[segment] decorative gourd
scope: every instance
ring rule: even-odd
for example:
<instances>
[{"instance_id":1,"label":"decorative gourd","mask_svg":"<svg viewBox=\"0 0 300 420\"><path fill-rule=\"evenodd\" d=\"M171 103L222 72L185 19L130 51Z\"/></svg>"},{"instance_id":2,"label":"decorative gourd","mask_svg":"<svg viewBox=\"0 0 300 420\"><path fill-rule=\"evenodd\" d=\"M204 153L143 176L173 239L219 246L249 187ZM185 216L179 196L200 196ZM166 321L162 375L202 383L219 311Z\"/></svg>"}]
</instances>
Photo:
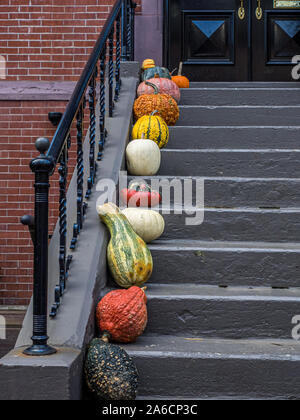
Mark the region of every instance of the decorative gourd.
<instances>
[{"instance_id":1,"label":"decorative gourd","mask_svg":"<svg viewBox=\"0 0 300 420\"><path fill-rule=\"evenodd\" d=\"M126 188L121 191L121 197L124 204L129 207L155 207L160 204L162 199L160 194L156 191L151 188L147 183L141 182L132 181L129 185L128 189Z\"/></svg>"},{"instance_id":2,"label":"decorative gourd","mask_svg":"<svg viewBox=\"0 0 300 420\"><path fill-rule=\"evenodd\" d=\"M93 339L89 345L84 367L85 379L88 387L95 399L102 400L135 400L137 395L138 381L138 371L133 361L126 352L119 345L108 344L108 337L105 333L102 339Z\"/></svg>"},{"instance_id":3,"label":"decorative gourd","mask_svg":"<svg viewBox=\"0 0 300 420\"><path fill-rule=\"evenodd\" d=\"M127 208L121 212L126 216L133 228L136 233L147 243L149 243L159 238L163 233L165 228L165 224L164 219L158 212L151 210L139 208Z\"/></svg>"},{"instance_id":4,"label":"decorative gourd","mask_svg":"<svg viewBox=\"0 0 300 420\"><path fill-rule=\"evenodd\" d=\"M144 60L144 61L142 65L142 70L146 70L146 69L155 67L155 61L152 59L148 59Z\"/></svg>"},{"instance_id":5,"label":"decorative gourd","mask_svg":"<svg viewBox=\"0 0 300 420\"><path fill-rule=\"evenodd\" d=\"M126 290L115 290L107 294L98 304L96 312L97 323L100 331L108 332L110 336L110 340L121 343L130 343L135 341L139 336L143 334L147 324L147 298L143 289L134 286Z\"/></svg>"},{"instance_id":6,"label":"decorative gourd","mask_svg":"<svg viewBox=\"0 0 300 420\"><path fill-rule=\"evenodd\" d=\"M154 67L146 68L143 72L141 76L142 81L146 81L155 77L156 75L161 78L166 78L170 80L171 80L171 75L168 69L161 67L156 66Z\"/></svg>"},{"instance_id":7,"label":"decorative gourd","mask_svg":"<svg viewBox=\"0 0 300 420\"><path fill-rule=\"evenodd\" d=\"M102 206L98 206L97 210L100 218L106 225L110 231L111 237L107 250L107 255L108 265L112 275L117 284L122 287L127 289L133 286L141 286L148 281L151 276L153 269L153 262L151 253L144 241L135 233L127 218L123 215L115 204L111 203L107 203Z\"/></svg>"},{"instance_id":8,"label":"decorative gourd","mask_svg":"<svg viewBox=\"0 0 300 420\"><path fill-rule=\"evenodd\" d=\"M182 76L182 72L183 64L181 61L179 68L178 75L176 76L172 76L172 81L180 88L189 88L190 86L190 82L188 78L184 76Z\"/></svg>"},{"instance_id":9,"label":"decorative gourd","mask_svg":"<svg viewBox=\"0 0 300 420\"><path fill-rule=\"evenodd\" d=\"M142 176L149 176L156 175L160 167L161 161L161 154L160 150L158 146L154 141L145 139L141 139L137 140L134 140L129 143L126 149L126 155L127 167L128 171L131 175Z\"/></svg>"},{"instance_id":10,"label":"decorative gourd","mask_svg":"<svg viewBox=\"0 0 300 420\"><path fill-rule=\"evenodd\" d=\"M167 94L173 97L177 102L177 104L180 100L181 95L179 87L171 80L164 78L159 78L155 77L155 78L149 80L148 83L144 82L142 82L139 86L137 91L137 95L140 96L146 94L153 94L153 88L149 83L156 85L159 90L159 92L163 94Z\"/></svg>"},{"instance_id":11,"label":"decorative gourd","mask_svg":"<svg viewBox=\"0 0 300 420\"><path fill-rule=\"evenodd\" d=\"M137 121L140 118L145 115L151 115L155 111L164 119L168 126L174 126L179 118L179 109L177 104L175 100L169 95L159 93L159 89L154 85L152 83L146 82L147 83L154 88L154 94L140 96L134 103L134 114Z\"/></svg>"},{"instance_id":12,"label":"decorative gourd","mask_svg":"<svg viewBox=\"0 0 300 420\"><path fill-rule=\"evenodd\" d=\"M146 115L140 118L136 123L133 128L132 133L132 138L133 140L142 138L143 133L145 137L147 139L153 140L159 147L161 149L167 145L169 140L169 129L165 121L158 115L156 110L150 115Z\"/></svg>"}]
</instances>

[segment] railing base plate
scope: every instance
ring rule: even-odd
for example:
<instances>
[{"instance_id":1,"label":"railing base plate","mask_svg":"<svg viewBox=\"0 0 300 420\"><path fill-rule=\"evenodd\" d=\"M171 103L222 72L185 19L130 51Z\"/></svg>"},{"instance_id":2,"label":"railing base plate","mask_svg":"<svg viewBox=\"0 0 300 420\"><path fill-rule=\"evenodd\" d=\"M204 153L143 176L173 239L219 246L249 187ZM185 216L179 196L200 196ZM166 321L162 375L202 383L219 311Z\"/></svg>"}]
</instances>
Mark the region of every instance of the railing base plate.
<instances>
[{"instance_id":1,"label":"railing base plate","mask_svg":"<svg viewBox=\"0 0 300 420\"><path fill-rule=\"evenodd\" d=\"M24 350L23 354L30 356L46 356L51 355L57 353L57 350L54 348L50 346L46 345L34 345Z\"/></svg>"}]
</instances>

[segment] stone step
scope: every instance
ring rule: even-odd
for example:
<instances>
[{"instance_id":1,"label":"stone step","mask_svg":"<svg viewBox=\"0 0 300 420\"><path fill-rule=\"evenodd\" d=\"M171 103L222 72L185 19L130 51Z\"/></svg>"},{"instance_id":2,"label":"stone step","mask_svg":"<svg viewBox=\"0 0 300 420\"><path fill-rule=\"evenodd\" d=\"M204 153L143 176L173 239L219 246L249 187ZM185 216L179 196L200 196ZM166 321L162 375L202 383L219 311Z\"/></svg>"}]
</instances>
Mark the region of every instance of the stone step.
<instances>
[{"instance_id":1,"label":"stone step","mask_svg":"<svg viewBox=\"0 0 300 420\"><path fill-rule=\"evenodd\" d=\"M248 89L254 88L267 89L290 88L295 88L293 89L299 88L299 83L295 82L190 82L190 88L237 88L250 88Z\"/></svg>"},{"instance_id":2,"label":"stone step","mask_svg":"<svg viewBox=\"0 0 300 420\"><path fill-rule=\"evenodd\" d=\"M180 117L177 126L227 126L265 126L266 124L269 126L298 126L300 120L299 116L300 110L300 106L227 106L184 106L180 106Z\"/></svg>"},{"instance_id":3,"label":"stone step","mask_svg":"<svg viewBox=\"0 0 300 420\"><path fill-rule=\"evenodd\" d=\"M288 106L300 104L300 88L291 87L283 88L285 87L271 88L273 89L254 87L251 88L247 87L204 87L200 88L182 89L180 105L191 105L222 106L227 105L231 106L250 105L277 105L280 103L281 106L285 105Z\"/></svg>"},{"instance_id":4,"label":"stone step","mask_svg":"<svg viewBox=\"0 0 300 420\"><path fill-rule=\"evenodd\" d=\"M292 321L295 315L299 315L300 295L300 288L279 290L264 287L256 288L236 287L222 288L214 286L208 286L189 284L175 284L171 285L161 284L149 284L147 289L148 307L148 315L149 319L146 333L157 335L168 335L207 338L208 337L234 339L268 338L287 339L292 337L293 326ZM190 269L186 264L186 276L189 276Z\"/></svg>"},{"instance_id":5,"label":"stone step","mask_svg":"<svg viewBox=\"0 0 300 420\"><path fill-rule=\"evenodd\" d=\"M158 175L190 176L213 177L225 176L226 177L249 177L296 178L300 177L300 149L290 150L259 149L257 150L249 149L235 150L227 149L188 149L184 150L180 149L163 149L161 166Z\"/></svg>"},{"instance_id":6,"label":"stone step","mask_svg":"<svg viewBox=\"0 0 300 420\"><path fill-rule=\"evenodd\" d=\"M157 284L161 283L168 284L188 283L221 286L250 286L254 287L267 286L278 288L300 287L299 276L300 244L290 244L250 242L220 242L190 241L164 241L160 240L149 245L154 260L154 271L149 283Z\"/></svg>"},{"instance_id":7,"label":"stone step","mask_svg":"<svg viewBox=\"0 0 300 420\"><path fill-rule=\"evenodd\" d=\"M249 127L248 125L240 127L227 126L213 127L206 126L205 121L203 126L181 126L170 127L170 140L167 146L168 149L248 149L299 149L300 127L300 120L298 126L265 127L267 121L265 121L264 126Z\"/></svg>"},{"instance_id":8,"label":"stone step","mask_svg":"<svg viewBox=\"0 0 300 420\"><path fill-rule=\"evenodd\" d=\"M179 241L183 239L209 241L249 241L282 242L298 242L300 229L300 209L246 209L242 208L232 209L216 209L206 208L204 212L204 222L200 224L203 217L203 210L196 210L189 207L184 209L179 207L175 207L175 211L182 214L165 214L173 210L169 208L164 208L160 210L164 216L166 227L162 239L171 239ZM194 215L190 214L194 211Z\"/></svg>"},{"instance_id":9,"label":"stone step","mask_svg":"<svg viewBox=\"0 0 300 420\"><path fill-rule=\"evenodd\" d=\"M133 357L140 373L139 388L139 398L145 397L149 399L220 399L249 400L258 399L300 399L300 346L298 342L290 340L222 340L218 339L190 340L187 333L181 337L167 336L154 337L150 336L141 336L136 343L124 347L129 354Z\"/></svg>"},{"instance_id":10,"label":"stone step","mask_svg":"<svg viewBox=\"0 0 300 420\"><path fill-rule=\"evenodd\" d=\"M209 178L204 178L205 207L220 207L231 208L238 207L273 208L300 207L300 179L296 178L292 179L286 178L242 178L234 177L230 178L222 177L213 177ZM197 178L161 176L162 177L143 177L143 180L156 189L158 184L162 196L166 198L164 190L169 185L179 185L182 193L178 195L171 191L170 198L172 203L183 205L185 185L192 185L191 194L194 203L197 189ZM142 178L129 177L129 183L133 180L141 180Z\"/></svg>"}]
</instances>

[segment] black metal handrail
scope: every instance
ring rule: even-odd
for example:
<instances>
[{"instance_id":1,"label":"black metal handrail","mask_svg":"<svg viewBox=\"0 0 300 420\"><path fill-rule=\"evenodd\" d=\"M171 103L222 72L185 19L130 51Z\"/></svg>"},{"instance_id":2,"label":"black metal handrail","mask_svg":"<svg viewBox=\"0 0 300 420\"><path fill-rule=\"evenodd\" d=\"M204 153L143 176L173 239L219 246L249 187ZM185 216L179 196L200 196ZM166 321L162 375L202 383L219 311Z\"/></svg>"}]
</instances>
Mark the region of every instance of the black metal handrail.
<instances>
[{"instance_id":1,"label":"black metal handrail","mask_svg":"<svg viewBox=\"0 0 300 420\"><path fill-rule=\"evenodd\" d=\"M107 133L105 126L106 106L106 94L108 89L109 116L113 118L114 103L118 100L121 87L120 66L122 61L129 61L134 59L134 17L136 4L131 0L117 0L105 24L71 97L50 145L49 139L41 138L36 141L36 148L40 152L40 156L32 160L30 166L32 171L35 175L35 203L34 216L24 216L20 222L29 227L34 245L34 279L33 302L33 327L32 346L23 352L27 355L39 356L52 354L57 351L48 344L47 328L48 308L48 251L49 229L49 198L50 178L53 174L57 165L59 174L59 224L60 242L58 259L60 272L58 284L55 288L55 300L50 313L51 318L55 318L65 290L72 256L67 254L67 200L68 156L72 141L70 132L73 122L76 121L77 137L77 191L76 204L77 212L70 249L74 250L77 244L87 206L86 200L90 198L95 180L97 168L97 162L102 160ZM83 139L84 134L83 123L87 95L90 121L89 140L89 158L88 177L85 198L84 191ZM96 128L97 118L100 129L99 145L96 151ZM96 91L99 85L99 116L96 115Z\"/></svg>"}]
</instances>

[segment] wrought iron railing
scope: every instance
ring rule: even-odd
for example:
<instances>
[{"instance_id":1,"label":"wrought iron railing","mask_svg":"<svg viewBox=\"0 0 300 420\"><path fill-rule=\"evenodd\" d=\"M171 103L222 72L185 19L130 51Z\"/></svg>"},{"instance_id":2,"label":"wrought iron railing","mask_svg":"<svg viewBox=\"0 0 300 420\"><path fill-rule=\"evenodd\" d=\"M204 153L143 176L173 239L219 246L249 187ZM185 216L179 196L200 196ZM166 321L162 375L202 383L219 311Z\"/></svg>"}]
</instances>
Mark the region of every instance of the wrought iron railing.
<instances>
[{"instance_id":1,"label":"wrought iron railing","mask_svg":"<svg viewBox=\"0 0 300 420\"><path fill-rule=\"evenodd\" d=\"M83 227L83 222L87 204L85 200L89 200L94 183L97 169L97 162L102 160L107 133L105 125L106 107L106 99L108 95L108 116L113 118L114 102L118 100L121 87L121 61L132 61L134 56L134 22L135 4L130 0L117 0L106 22L72 95L65 112L62 117L51 143L46 138L41 138L36 141L36 148L40 152L40 156L32 160L30 166L32 171L35 175L35 203L34 216L24 216L21 220L23 224L28 226L34 243L34 277L33 300L33 327L32 346L25 350L24 354L37 356L53 354L57 351L48 344L47 328L48 308L48 252L49 230L49 195L50 179L58 164L59 180L59 232L60 236L59 253L59 277L55 292L54 303L50 312L50 317L55 318L65 290L70 266L72 261L72 256L68 256L67 231L67 200L68 160L69 150L72 144L71 131L72 122L76 121L77 139L77 194L72 205L76 206L77 214L73 229L73 236L70 246L71 251L76 248L80 232ZM84 131L83 124L87 93L88 97L89 121L90 126L89 135L89 167L84 169L83 142ZM96 112L96 105L97 89L99 89L99 116ZM100 128L100 138L96 146L96 123ZM87 185L84 189L84 170L88 170Z\"/></svg>"}]
</instances>

